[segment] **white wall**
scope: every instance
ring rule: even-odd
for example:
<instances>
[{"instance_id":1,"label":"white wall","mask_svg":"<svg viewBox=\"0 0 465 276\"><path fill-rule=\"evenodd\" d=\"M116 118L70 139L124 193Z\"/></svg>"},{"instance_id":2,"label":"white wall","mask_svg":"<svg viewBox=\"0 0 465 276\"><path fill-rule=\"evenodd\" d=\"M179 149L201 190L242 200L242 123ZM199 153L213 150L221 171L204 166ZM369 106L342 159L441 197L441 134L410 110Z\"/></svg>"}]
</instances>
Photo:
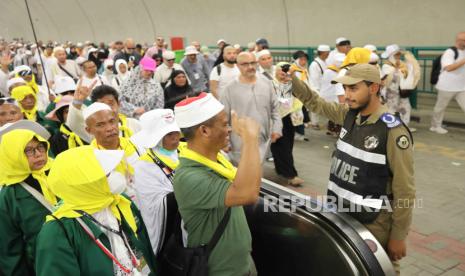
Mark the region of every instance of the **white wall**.
<instances>
[{"instance_id":1,"label":"white wall","mask_svg":"<svg viewBox=\"0 0 465 276\"><path fill-rule=\"evenodd\" d=\"M287 46L287 38L284 1L288 9L290 45L297 46L316 45L320 43L334 44L335 37L344 36L352 40L354 45L363 45L369 43L380 45L395 43L402 45L429 46L453 45L455 34L459 31L465 31L465 0L292 0L237 0L233 1L215 0L71 0L28 0L39 38L43 40L108 41L132 37L138 41L153 42L155 35L186 37L188 41L199 40L203 44L214 45L218 38L224 38L230 42L243 45L260 37L267 37L272 46ZM23 0L0 0L0 35L7 38L18 37L32 38L32 33Z\"/></svg>"}]
</instances>

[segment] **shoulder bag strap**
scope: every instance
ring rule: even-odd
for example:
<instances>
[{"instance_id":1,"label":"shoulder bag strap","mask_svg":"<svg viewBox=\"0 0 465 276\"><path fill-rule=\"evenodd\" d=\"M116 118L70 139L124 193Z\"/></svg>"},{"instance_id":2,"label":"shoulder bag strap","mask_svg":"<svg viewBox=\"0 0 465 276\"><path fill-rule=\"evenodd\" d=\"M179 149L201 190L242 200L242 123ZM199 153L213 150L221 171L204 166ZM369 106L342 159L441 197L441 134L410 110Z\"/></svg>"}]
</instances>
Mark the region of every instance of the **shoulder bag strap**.
<instances>
[{"instance_id":1,"label":"shoulder bag strap","mask_svg":"<svg viewBox=\"0 0 465 276\"><path fill-rule=\"evenodd\" d=\"M212 238L206 247L206 251L208 256L209 256L211 252L215 247L220 238L224 232L225 229L229 221L231 213L231 208L229 207L226 212L224 216L219 224L216 229L214 234Z\"/></svg>"}]
</instances>

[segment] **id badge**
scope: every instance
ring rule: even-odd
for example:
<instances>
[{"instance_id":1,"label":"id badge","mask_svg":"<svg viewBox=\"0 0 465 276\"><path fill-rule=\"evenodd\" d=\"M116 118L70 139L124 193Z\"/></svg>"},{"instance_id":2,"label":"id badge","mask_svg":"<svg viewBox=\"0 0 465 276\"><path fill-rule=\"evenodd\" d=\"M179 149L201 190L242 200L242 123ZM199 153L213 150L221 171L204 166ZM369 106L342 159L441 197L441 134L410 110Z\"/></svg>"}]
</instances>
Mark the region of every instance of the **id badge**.
<instances>
[{"instance_id":1,"label":"id badge","mask_svg":"<svg viewBox=\"0 0 465 276\"><path fill-rule=\"evenodd\" d=\"M198 73L194 73L194 79L197 80L201 77L200 76Z\"/></svg>"}]
</instances>

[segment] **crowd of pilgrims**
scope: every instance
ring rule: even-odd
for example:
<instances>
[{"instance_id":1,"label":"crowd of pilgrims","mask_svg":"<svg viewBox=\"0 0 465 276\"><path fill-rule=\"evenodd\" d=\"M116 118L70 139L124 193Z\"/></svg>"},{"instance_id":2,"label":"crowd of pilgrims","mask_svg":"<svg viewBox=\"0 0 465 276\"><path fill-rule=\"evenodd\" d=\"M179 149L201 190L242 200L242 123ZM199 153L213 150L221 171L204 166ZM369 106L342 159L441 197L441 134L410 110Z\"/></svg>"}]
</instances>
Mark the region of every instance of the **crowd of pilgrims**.
<instances>
[{"instance_id":1,"label":"crowd of pilgrims","mask_svg":"<svg viewBox=\"0 0 465 276\"><path fill-rule=\"evenodd\" d=\"M237 55L243 51L253 53L259 61L249 63L258 67L257 72L272 80L275 91L287 91L286 82L280 82L279 73L292 66L302 79L320 89L329 63L321 67L330 53L330 46L323 45L318 48L317 63L308 68L308 55L301 51L294 53L294 63L281 63L275 67L266 39L259 39L244 49L237 45L229 45L222 39L218 41L219 49L213 52L196 41L186 48L182 62L176 63L176 53L167 49L167 45L161 36L150 47L137 44L131 39L96 45L91 42L79 43L29 43L22 41L0 41L1 60L0 81L0 187L0 275L60 275L65 271L70 275L138 275L159 274L158 263L162 249L172 230L177 204L173 194L172 178L179 163L179 156L186 148L181 130L174 119L177 104L190 98L221 97L228 80L241 74L235 65ZM305 139L304 127L311 123L316 130L321 126L296 100L280 118L287 129L285 136L292 132L292 137ZM272 148L277 172L292 159L292 141L287 141L285 150ZM337 45L340 52L331 57L336 68L340 67L350 49L350 41L342 39ZM292 164L291 168L281 169L289 184L297 186L303 183ZM377 63L378 59L372 50L360 49L352 56L357 59L362 51L368 61ZM332 101L342 101L334 86L326 98ZM340 127L329 122L327 132L336 137ZM312 83L310 70L321 72L318 83ZM273 159L268 151L263 158ZM286 103L275 112L281 112Z\"/></svg>"}]
</instances>

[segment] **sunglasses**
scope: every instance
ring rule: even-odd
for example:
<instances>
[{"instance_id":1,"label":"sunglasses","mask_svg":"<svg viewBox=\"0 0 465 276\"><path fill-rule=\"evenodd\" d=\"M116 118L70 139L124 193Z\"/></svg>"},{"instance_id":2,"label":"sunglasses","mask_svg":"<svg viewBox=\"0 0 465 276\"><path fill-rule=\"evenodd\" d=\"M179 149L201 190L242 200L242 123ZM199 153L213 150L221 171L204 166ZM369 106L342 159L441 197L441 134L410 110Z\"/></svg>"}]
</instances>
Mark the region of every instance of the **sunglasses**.
<instances>
[{"instance_id":1,"label":"sunglasses","mask_svg":"<svg viewBox=\"0 0 465 276\"><path fill-rule=\"evenodd\" d=\"M13 98L7 97L3 97L5 98L0 98L0 105L2 105L6 103L7 104L16 104L16 100Z\"/></svg>"},{"instance_id":2,"label":"sunglasses","mask_svg":"<svg viewBox=\"0 0 465 276\"><path fill-rule=\"evenodd\" d=\"M135 50L137 48L135 47L127 47L128 50Z\"/></svg>"}]
</instances>

